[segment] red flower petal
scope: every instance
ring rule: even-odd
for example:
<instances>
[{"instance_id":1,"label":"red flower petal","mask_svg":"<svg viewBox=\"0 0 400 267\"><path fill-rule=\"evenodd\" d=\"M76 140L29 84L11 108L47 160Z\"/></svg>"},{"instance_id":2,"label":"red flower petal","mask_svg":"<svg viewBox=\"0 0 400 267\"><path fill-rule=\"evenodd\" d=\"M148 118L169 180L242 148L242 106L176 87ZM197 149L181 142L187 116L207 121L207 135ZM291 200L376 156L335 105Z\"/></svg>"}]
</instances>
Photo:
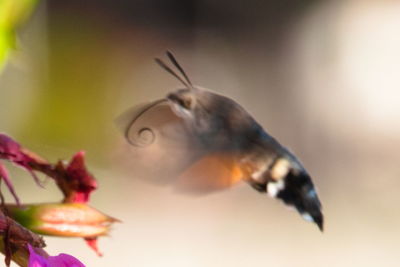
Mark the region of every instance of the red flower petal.
<instances>
[{"instance_id":1,"label":"red flower petal","mask_svg":"<svg viewBox=\"0 0 400 267\"><path fill-rule=\"evenodd\" d=\"M95 237L91 238L85 238L85 240L87 244L90 248L94 250L99 257L103 256L103 254L99 251L98 247L97 238Z\"/></svg>"},{"instance_id":2,"label":"red flower petal","mask_svg":"<svg viewBox=\"0 0 400 267\"><path fill-rule=\"evenodd\" d=\"M65 171L66 175L66 179L61 183L59 183L60 188L61 188L66 196L65 202L84 203L88 202L91 192L97 188L97 183L93 176L88 172L86 168L84 158L85 154L82 150L75 155L73 157Z\"/></svg>"},{"instance_id":3,"label":"red flower petal","mask_svg":"<svg viewBox=\"0 0 400 267\"><path fill-rule=\"evenodd\" d=\"M10 192L14 198L17 204L20 205L20 202L18 197L15 191L11 181L9 177L7 169L0 163L0 179L3 179Z\"/></svg>"}]
</instances>

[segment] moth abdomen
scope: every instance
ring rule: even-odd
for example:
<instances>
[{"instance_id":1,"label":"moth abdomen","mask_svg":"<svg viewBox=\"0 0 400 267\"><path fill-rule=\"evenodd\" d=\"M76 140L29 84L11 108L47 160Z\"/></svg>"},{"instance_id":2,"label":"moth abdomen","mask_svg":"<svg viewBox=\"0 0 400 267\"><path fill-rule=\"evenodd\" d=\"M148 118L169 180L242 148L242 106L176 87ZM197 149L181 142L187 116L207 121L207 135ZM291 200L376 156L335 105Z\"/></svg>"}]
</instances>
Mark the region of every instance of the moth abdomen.
<instances>
[{"instance_id":1,"label":"moth abdomen","mask_svg":"<svg viewBox=\"0 0 400 267\"><path fill-rule=\"evenodd\" d=\"M309 175L299 164L286 157L278 157L271 161L265 161L264 165L258 165L258 168L249 173L250 178L248 182L253 188L262 193L266 193L271 197L279 199L289 206L293 206L302 216L306 220L316 223L322 232L323 226L323 216L321 210L321 204L318 198L316 191Z\"/></svg>"},{"instance_id":2,"label":"moth abdomen","mask_svg":"<svg viewBox=\"0 0 400 267\"><path fill-rule=\"evenodd\" d=\"M311 179L308 174L304 172L296 173L291 172L285 177L284 187L278 193L276 197L282 200L287 204L295 207L305 220L310 221L316 223L320 230L323 231L323 216L321 210L321 204Z\"/></svg>"}]
</instances>

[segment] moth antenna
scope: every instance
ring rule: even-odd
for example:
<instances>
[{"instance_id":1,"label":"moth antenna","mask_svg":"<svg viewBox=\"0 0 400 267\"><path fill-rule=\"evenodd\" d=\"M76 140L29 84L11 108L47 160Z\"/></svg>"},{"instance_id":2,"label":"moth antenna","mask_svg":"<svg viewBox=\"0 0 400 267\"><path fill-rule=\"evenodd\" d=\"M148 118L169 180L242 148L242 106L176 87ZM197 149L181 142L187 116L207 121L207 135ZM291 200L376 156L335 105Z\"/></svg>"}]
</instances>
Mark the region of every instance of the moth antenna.
<instances>
[{"instance_id":1,"label":"moth antenna","mask_svg":"<svg viewBox=\"0 0 400 267\"><path fill-rule=\"evenodd\" d=\"M167 65L160 59L159 58L155 58L156 63L158 63L162 68L175 77L184 85L188 88L192 88L192 85L187 83L186 81L185 81L178 75Z\"/></svg>"},{"instance_id":2,"label":"moth antenna","mask_svg":"<svg viewBox=\"0 0 400 267\"><path fill-rule=\"evenodd\" d=\"M166 51L166 53L169 58L174 65L180 72L184 77L187 82L190 86L192 89L193 87L193 86L190 80L187 75L183 69L177 61L173 54L169 51Z\"/></svg>"}]
</instances>

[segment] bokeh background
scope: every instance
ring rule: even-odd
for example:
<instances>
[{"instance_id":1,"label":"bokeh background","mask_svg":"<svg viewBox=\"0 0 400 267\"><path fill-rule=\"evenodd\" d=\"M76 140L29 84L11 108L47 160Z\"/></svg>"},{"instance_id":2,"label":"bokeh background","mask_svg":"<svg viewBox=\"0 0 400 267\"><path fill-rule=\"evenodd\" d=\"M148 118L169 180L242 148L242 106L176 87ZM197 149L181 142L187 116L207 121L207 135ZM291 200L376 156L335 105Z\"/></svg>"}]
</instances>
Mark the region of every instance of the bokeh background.
<instances>
[{"instance_id":1,"label":"bokeh background","mask_svg":"<svg viewBox=\"0 0 400 267\"><path fill-rule=\"evenodd\" d=\"M123 224L116 224L109 237L100 239L100 246L105 255L100 259L79 239L46 238L50 254L71 253L89 266L215 267L226 266L234 267L255 266L291 267L400 266L400 166L400 2L396 0L298 0L242 1L182 0L162 1L128 0L42 1L38 3L32 15L19 29L16 42L17 50L13 51L0 77L0 130L14 137L25 146L50 160L67 159L80 149L87 150L88 165L99 181L101 187L93 196L92 205L122 220ZM178 82L154 64L153 57L162 55L167 48L174 52L195 83L236 99L274 136L298 155L317 184L326 219L326 231L321 234L314 225L305 222L294 212L243 184L226 191L200 197L178 195L168 187L160 187L134 178L136 172L122 163L129 154L123 153L125 142L113 122L114 118L132 105L162 96L179 86ZM37 188L27 174L14 168L12 174L17 191L24 202L55 201L62 198L50 181L44 189Z\"/></svg>"}]
</instances>

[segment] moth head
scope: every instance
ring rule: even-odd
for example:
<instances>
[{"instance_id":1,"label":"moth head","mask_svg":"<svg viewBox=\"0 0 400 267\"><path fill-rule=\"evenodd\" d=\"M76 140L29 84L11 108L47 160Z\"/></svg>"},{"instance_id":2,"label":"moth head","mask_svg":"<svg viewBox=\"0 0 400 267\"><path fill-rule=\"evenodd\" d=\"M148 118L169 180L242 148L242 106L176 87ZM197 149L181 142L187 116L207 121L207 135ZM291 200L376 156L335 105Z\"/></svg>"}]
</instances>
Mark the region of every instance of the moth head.
<instances>
[{"instance_id":1,"label":"moth head","mask_svg":"<svg viewBox=\"0 0 400 267\"><path fill-rule=\"evenodd\" d=\"M175 71L163 61L158 58L155 59L158 64L165 70L179 80L185 87L167 95L167 99L175 114L179 117L185 120L185 122L198 132L202 132L211 126L209 120L211 116L210 112L208 112L210 106L215 101L211 101L213 94L200 88L194 86L187 75L184 70L179 64L171 52L167 51L166 53L170 61L179 72Z\"/></svg>"},{"instance_id":2,"label":"moth head","mask_svg":"<svg viewBox=\"0 0 400 267\"><path fill-rule=\"evenodd\" d=\"M227 98L197 86L194 86L185 72L171 53L167 51L167 55L170 61L178 71L175 71L163 61L157 58L155 60L161 67L180 81L184 85L184 89L180 89L167 95L166 99L174 112L177 116L183 119L188 129L189 129L205 140L209 140L211 135L217 144L219 139L215 135L218 131L220 135L220 139L226 139L229 135L227 132L231 133L235 129L239 129L243 127L235 127L239 124L243 126L243 121L249 118L241 110L235 102Z\"/></svg>"}]
</instances>

